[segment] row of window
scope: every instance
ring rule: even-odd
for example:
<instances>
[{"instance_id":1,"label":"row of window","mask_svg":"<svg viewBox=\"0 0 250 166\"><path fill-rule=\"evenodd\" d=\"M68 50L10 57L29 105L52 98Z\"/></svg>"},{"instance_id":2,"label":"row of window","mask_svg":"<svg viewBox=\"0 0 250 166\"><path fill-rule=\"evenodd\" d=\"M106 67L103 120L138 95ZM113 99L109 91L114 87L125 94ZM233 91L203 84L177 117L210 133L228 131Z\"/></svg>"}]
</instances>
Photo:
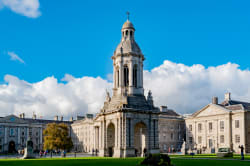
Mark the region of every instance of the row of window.
<instances>
[{"instance_id":1,"label":"row of window","mask_svg":"<svg viewBox=\"0 0 250 166\"><path fill-rule=\"evenodd\" d=\"M240 143L240 135L235 135L235 143ZM220 143L224 143L225 141L225 136L224 135L220 135ZM198 136L198 144L202 144L202 136ZM192 144L193 144L193 137L189 137L189 143ZM209 147L212 147L212 141L211 140L213 139L209 139Z\"/></svg>"},{"instance_id":2,"label":"row of window","mask_svg":"<svg viewBox=\"0 0 250 166\"><path fill-rule=\"evenodd\" d=\"M170 133L170 139L173 140L174 140L174 133ZM180 141L182 138L181 133L178 133L178 140ZM166 138L166 134L163 134L163 140L164 140L168 139Z\"/></svg>"},{"instance_id":3,"label":"row of window","mask_svg":"<svg viewBox=\"0 0 250 166\"><path fill-rule=\"evenodd\" d=\"M129 86L129 69L127 65L125 65L123 69L124 79L124 85L125 87ZM137 87L138 73L137 67L136 63L133 67L133 86ZM116 73L116 80L117 78L116 82L116 86L118 87L120 86L119 75L119 70L117 70Z\"/></svg>"},{"instance_id":4,"label":"row of window","mask_svg":"<svg viewBox=\"0 0 250 166\"><path fill-rule=\"evenodd\" d=\"M213 128L213 123L211 122L209 122L208 126L209 132L212 132ZM224 131L225 126L224 125L224 121L220 121L220 130L223 131ZM235 120L235 128L240 128L240 121L239 120ZM203 128L202 129L202 125L200 122L198 125L198 132L201 132ZM189 131L192 131L192 126L190 123L189 127Z\"/></svg>"},{"instance_id":5,"label":"row of window","mask_svg":"<svg viewBox=\"0 0 250 166\"><path fill-rule=\"evenodd\" d=\"M9 131L9 136L12 137L16 135L16 134L15 130L18 128L10 128ZM29 136L32 136L32 128L29 128ZM25 132L23 130L25 129L22 129L21 136L25 136ZM0 128L0 135L4 134L3 133L3 128ZM39 132L36 132L36 136L39 136Z\"/></svg>"}]
</instances>

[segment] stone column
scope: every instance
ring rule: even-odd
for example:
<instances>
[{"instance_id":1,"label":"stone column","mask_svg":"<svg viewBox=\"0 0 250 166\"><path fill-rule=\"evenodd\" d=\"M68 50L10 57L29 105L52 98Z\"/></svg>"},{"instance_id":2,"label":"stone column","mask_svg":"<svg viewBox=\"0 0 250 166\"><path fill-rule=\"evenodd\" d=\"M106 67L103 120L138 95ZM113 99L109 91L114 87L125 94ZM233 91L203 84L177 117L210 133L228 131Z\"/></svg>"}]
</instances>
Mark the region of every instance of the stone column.
<instances>
[{"instance_id":1,"label":"stone column","mask_svg":"<svg viewBox=\"0 0 250 166\"><path fill-rule=\"evenodd\" d=\"M7 126L5 126L5 131L4 140L4 144L7 144L7 140L8 130Z\"/></svg>"},{"instance_id":2,"label":"stone column","mask_svg":"<svg viewBox=\"0 0 250 166\"><path fill-rule=\"evenodd\" d=\"M130 62L128 68L129 66L129 86L132 87L133 85L133 61Z\"/></svg>"},{"instance_id":3,"label":"stone column","mask_svg":"<svg viewBox=\"0 0 250 166\"><path fill-rule=\"evenodd\" d=\"M17 133L18 140L18 144L20 144L20 128L19 126L17 130L18 134Z\"/></svg>"},{"instance_id":4,"label":"stone column","mask_svg":"<svg viewBox=\"0 0 250 166\"><path fill-rule=\"evenodd\" d=\"M40 131L40 143L42 146L43 140L43 130L41 126Z\"/></svg>"},{"instance_id":5,"label":"stone column","mask_svg":"<svg viewBox=\"0 0 250 166\"><path fill-rule=\"evenodd\" d=\"M113 65L113 87L116 88L117 88L117 77L116 79L117 75L116 77L117 73L116 68L114 63Z\"/></svg>"}]
</instances>

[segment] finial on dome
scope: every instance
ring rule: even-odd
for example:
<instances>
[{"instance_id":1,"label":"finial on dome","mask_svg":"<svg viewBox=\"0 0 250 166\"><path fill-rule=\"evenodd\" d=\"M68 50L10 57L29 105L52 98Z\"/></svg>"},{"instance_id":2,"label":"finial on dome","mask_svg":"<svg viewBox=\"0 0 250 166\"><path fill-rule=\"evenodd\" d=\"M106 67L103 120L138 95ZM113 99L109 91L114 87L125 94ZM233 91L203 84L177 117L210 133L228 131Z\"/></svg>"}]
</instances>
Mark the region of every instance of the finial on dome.
<instances>
[{"instance_id":1,"label":"finial on dome","mask_svg":"<svg viewBox=\"0 0 250 166\"><path fill-rule=\"evenodd\" d=\"M129 20L129 16L130 14L127 10L126 15L127 13L127 20Z\"/></svg>"}]
</instances>

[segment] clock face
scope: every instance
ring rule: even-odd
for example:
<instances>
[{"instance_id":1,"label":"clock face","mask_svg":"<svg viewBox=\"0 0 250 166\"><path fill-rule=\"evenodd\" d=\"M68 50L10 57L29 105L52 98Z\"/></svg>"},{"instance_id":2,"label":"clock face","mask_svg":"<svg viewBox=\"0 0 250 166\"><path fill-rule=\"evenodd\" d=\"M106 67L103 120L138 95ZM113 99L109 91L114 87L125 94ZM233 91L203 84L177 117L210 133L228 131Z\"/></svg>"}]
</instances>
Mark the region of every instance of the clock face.
<instances>
[{"instance_id":1,"label":"clock face","mask_svg":"<svg viewBox=\"0 0 250 166\"><path fill-rule=\"evenodd\" d=\"M11 122L14 122L15 120L14 116L13 118L12 116L10 119Z\"/></svg>"}]
</instances>

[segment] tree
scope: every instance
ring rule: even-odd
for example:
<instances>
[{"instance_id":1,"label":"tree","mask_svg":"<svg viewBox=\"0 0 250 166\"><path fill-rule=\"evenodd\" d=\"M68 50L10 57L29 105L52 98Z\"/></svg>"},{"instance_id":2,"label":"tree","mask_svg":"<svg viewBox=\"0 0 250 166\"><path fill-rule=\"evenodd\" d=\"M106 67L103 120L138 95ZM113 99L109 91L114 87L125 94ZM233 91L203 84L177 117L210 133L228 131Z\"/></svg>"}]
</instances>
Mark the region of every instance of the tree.
<instances>
[{"instance_id":1,"label":"tree","mask_svg":"<svg viewBox=\"0 0 250 166\"><path fill-rule=\"evenodd\" d=\"M70 136L69 135L69 129L67 125L63 123L58 124L54 123L49 123L46 128L43 132L44 136L44 149L53 150L69 150L73 147L73 143Z\"/></svg>"}]
</instances>

